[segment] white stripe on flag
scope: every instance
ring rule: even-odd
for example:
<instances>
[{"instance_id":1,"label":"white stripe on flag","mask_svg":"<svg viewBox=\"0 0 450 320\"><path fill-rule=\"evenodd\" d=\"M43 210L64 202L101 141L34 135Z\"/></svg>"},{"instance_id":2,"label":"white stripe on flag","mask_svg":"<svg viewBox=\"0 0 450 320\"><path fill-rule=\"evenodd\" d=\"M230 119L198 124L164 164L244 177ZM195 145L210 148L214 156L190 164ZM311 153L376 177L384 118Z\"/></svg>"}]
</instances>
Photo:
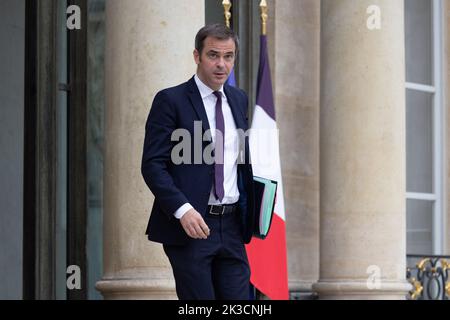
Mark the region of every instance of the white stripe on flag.
<instances>
[{"instance_id":1,"label":"white stripe on flag","mask_svg":"<svg viewBox=\"0 0 450 320\"><path fill-rule=\"evenodd\" d=\"M283 193L283 188L279 150L279 133L276 122L270 117L267 114L260 106L256 105L254 111L249 137L251 160L254 175L273 180L278 182L276 202L274 212L285 222L285 215Z\"/></svg>"}]
</instances>

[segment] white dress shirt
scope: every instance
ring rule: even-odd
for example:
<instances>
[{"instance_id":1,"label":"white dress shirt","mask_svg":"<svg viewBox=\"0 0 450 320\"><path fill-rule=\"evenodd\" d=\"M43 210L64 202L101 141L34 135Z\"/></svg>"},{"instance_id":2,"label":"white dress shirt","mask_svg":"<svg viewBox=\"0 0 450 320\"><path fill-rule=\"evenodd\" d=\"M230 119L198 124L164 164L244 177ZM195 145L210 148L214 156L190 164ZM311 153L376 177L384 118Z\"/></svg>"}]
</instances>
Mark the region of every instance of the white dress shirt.
<instances>
[{"instance_id":1,"label":"white dress shirt","mask_svg":"<svg viewBox=\"0 0 450 320\"><path fill-rule=\"evenodd\" d=\"M237 184L237 160L239 153L239 142L236 125L228 102L222 86L218 91L221 92L222 98L222 109L225 127L224 152L224 198L220 201L214 197L214 185L211 191L208 204L232 204L237 202L239 198L239 192ZM213 143L215 143L216 118L215 111L215 107L217 100L216 96L213 93L214 91L202 82L196 74L194 78L200 93L210 126ZM193 207L188 202L179 208L174 214L176 218L181 219L182 216Z\"/></svg>"}]
</instances>

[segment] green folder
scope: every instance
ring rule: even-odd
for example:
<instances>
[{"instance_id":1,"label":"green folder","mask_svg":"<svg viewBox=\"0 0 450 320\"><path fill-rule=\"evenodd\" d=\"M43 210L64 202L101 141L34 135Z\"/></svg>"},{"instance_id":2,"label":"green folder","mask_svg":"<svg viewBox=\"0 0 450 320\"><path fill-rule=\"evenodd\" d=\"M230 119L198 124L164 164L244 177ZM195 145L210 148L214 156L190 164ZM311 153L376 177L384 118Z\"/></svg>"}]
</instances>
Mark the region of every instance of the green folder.
<instances>
[{"instance_id":1,"label":"green folder","mask_svg":"<svg viewBox=\"0 0 450 320\"><path fill-rule=\"evenodd\" d=\"M266 238L269 232L273 216L275 203L276 200L277 182L272 180L260 177L255 176L253 177L255 189L255 212L254 231L253 235L258 238L262 239Z\"/></svg>"}]
</instances>

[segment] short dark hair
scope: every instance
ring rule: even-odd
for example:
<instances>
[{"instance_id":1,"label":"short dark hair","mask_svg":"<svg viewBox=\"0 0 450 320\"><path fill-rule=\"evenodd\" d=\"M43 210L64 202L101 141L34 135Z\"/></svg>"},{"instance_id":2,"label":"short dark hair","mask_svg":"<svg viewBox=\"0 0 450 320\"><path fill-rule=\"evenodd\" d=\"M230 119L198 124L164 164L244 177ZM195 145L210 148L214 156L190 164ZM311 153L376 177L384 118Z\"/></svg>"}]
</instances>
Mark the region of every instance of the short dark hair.
<instances>
[{"instance_id":1,"label":"short dark hair","mask_svg":"<svg viewBox=\"0 0 450 320\"><path fill-rule=\"evenodd\" d=\"M226 40L230 39L230 38L234 40L236 49L236 53L238 52L239 44L239 39L235 32L226 26L225 25L216 23L217 24L209 24L200 29L197 34L195 38L195 49L199 52L200 56L204 47L204 40L208 37L212 37L221 40Z\"/></svg>"}]
</instances>

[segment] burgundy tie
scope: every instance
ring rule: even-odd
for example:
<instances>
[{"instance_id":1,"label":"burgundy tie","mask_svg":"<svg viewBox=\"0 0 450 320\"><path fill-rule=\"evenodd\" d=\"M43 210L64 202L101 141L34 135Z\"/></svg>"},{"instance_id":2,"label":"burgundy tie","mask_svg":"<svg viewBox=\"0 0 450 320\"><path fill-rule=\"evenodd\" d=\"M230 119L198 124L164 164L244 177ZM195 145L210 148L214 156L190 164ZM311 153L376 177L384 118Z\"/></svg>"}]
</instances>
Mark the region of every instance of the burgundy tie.
<instances>
[{"instance_id":1,"label":"burgundy tie","mask_svg":"<svg viewBox=\"0 0 450 320\"><path fill-rule=\"evenodd\" d=\"M216 137L215 162L215 195L217 199L221 202L224 196L224 188L223 184L224 180L224 151L225 130L224 119L222 109L222 97L220 92L216 91L215 90L214 94L217 98L215 109L216 115L216 130L221 132L223 138L222 141L217 141L217 134ZM217 152L217 147L221 148L222 152ZM217 145L218 142L222 142L220 146Z\"/></svg>"}]
</instances>

